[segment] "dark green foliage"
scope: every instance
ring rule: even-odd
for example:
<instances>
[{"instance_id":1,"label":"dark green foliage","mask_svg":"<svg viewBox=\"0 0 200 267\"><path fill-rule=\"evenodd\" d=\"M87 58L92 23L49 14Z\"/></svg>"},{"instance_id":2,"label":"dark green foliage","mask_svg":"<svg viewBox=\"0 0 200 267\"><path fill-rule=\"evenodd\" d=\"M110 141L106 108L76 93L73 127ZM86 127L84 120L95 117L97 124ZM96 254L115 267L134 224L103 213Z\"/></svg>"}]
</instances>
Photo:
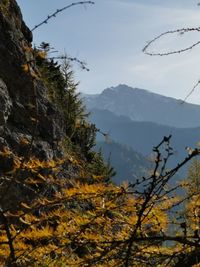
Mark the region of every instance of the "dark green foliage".
<instances>
[{"instance_id":1,"label":"dark green foliage","mask_svg":"<svg viewBox=\"0 0 200 267\"><path fill-rule=\"evenodd\" d=\"M83 120L80 124L77 125L71 137L72 142L80 147L82 152L84 152L84 153L87 157L90 150L95 144L96 134L97 130L95 125L94 124L90 124Z\"/></svg>"},{"instance_id":2,"label":"dark green foliage","mask_svg":"<svg viewBox=\"0 0 200 267\"><path fill-rule=\"evenodd\" d=\"M52 59L48 59L43 55L47 55L50 49L51 49L48 43L42 43L39 50L37 49L35 50L36 58L36 62L39 69L41 73L42 80L46 85L48 89L48 94L50 101L54 103L59 110L63 116L65 123L66 134L71 140L75 145L79 146L86 157L88 156L89 151L95 144L96 132L97 130L94 124L87 123L87 117L88 115L85 111L85 107L82 102L80 95L80 93L77 93L77 89L78 83L74 82L73 72L70 63L64 58L61 65L57 62Z\"/></svg>"},{"instance_id":3,"label":"dark green foliage","mask_svg":"<svg viewBox=\"0 0 200 267\"><path fill-rule=\"evenodd\" d=\"M80 93L77 93L77 89L78 83L75 83L72 69L69 63L65 59L63 63L61 66L61 70L62 76L64 79L64 89L61 94L62 95L59 99L59 103L60 103L66 119L67 119L68 123L67 127L67 131L70 135L74 135L74 131L77 126L80 122L82 126L83 125L88 115L85 111L85 106L84 106L80 97Z\"/></svg>"},{"instance_id":4,"label":"dark green foliage","mask_svg":"<svg viewBox=\"0 0 200 267\"><path fill-rule=\"evenodd\" d=\"M110 182L110 178L116 175L116 173L114 169L110 164L109 162L106 163L103 158L103 156L101 152L98 152L90 151L89 155L90 155L92 160L91 161L88 165L87 168L88 168L87 171L94 174L94 175L102 177L105 177L104 182ZM102 179L101 179L102 181L104 180Z\"/></svg>"}]
</instances>

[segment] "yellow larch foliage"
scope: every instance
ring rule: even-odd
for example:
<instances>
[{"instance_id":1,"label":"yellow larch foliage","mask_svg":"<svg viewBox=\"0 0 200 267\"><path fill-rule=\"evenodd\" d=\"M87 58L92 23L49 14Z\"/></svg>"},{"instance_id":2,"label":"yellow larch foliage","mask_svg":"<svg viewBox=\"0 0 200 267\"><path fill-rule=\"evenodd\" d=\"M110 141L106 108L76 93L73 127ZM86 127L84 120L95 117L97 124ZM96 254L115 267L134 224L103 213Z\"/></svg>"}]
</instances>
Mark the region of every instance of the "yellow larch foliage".
<instances>
[{"instance_id":1,"label":"yellow larch foliage","mask_svg":"<svg viewBox=\"0 0 200 267\"><path fill-rule=\"evenodd\" d=\"M8 241L12 241L17 262L23 266L69 266L86 267L91 266L108 267L123 266L130 238L134 233L134 240L131 249L132 266L139 266L139 257L147 259L152 256L156 257L161 254L170 254L169 250L163 246L161 242L157 244L148 241L152 234L160 236L163 232L167 231L169 220L166 210L172 206L177 200L168 198L164 196L158 202L156 196L152 197L146 206L144 196L137 197L129 191L128 185L118 186L110 182L104 182L104 176L98 175L82 166L82 160L78 160L79 168L76 161L70 160L80 173L80 177L71 181L60 175L63 165L69 162L69 156L66 160L48 161L41 161L35 158L24 161L16 156L13 168L18 177L17 181L25 188L31 192L32 196L23 198L20 202L17 209L4 212L12 239L10 240L8 234L5 230L5 224L0 225L0 256L0 262L6 262L10 254L10 247ZM10 151L4 150L5 157L12 155ZM19 180L21 174L23 179ZM145 210L140 214L141 209ZM27 176L23 177L25 172Z\"/></svg>"}]
</instances>

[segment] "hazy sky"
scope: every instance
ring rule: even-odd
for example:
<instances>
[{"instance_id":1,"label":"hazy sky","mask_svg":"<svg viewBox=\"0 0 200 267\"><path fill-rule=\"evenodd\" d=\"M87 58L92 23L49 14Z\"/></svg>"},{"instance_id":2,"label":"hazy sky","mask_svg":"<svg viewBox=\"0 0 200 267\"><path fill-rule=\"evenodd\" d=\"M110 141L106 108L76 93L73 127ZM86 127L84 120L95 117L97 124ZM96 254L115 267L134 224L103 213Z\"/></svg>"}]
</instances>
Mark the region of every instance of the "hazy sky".
<instances>
[{"instance_id":1,"label":"hazy sky","mask_svg":"<svg viewBox=\"0 0 200 267\"><path fill-rule=\"evenodd\" d=\"M183 99L200 78L200 46L190 51L180 55L173 55L166 57L151 57L143 54L142 49L148 41L163 31L185 27L196 27L200 26L200 6L197 6L198 0L96 0L94 5L77 6L67 10L53 19L46 25L44 25L34 32L34 42L37 46L43 41L48 42L57 50L61 53L66 52L69 56L76 57L87 62L90 72L82 71L79 67L75 66L76 78L80 82L79 89L84 92L91 93L99 93L105 88L123 83L133 87L143 88L158 93L165 95ZM31 28L57 9L72 3L72 0L17 0L20 6L27 25ZM166 51L176 48L183 48L195 41L200 40L200 32L181 35L177 34L165 37L153 46L151 50L158 51ZM200 86L187 101L200 104Z\"/></svg>"}]
</instances>

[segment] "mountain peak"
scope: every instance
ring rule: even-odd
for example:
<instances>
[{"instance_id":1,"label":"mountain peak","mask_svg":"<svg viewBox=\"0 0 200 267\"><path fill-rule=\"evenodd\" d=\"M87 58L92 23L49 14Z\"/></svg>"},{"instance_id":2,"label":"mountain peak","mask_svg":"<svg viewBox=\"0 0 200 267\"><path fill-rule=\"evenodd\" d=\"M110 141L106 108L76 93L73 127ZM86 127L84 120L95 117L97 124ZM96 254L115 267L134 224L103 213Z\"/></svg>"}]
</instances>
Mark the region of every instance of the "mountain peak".
<instances>
[{"instance_id":1,"label":"mountain peak","mask_svg":"<svg viewBox=\"0 0 200 267\"><path fill-rule=\"evenodd\" d=\"M118 84L120 85L110 87L103 90L102 94L112 93L127 94L131 94L139 92L142 93L142 92L145 93L152 93L149 91L144 89L134 88L131 87L125 84Z\"/></svg>"},{"instance_id":2,"label":"mountain peak","mask_svg":"<svg viewBox=\"0 0 200 267\"><path fill-rule=\"evenodd\" d=\"M180 100L154 93L144 89L133 88L124 84L120 84L115 87L110 87L104 90L101 94L91 97L89 96L85 98L86 105L89 110L93 108L108 110L118 115L122 115L126 116L135 121L146 121L153 122L164 125L183 128L192 127L196 127L200 126L200 106L192 104L186 103L183 105L180 104Z\"/></svg>"}]
</instances>

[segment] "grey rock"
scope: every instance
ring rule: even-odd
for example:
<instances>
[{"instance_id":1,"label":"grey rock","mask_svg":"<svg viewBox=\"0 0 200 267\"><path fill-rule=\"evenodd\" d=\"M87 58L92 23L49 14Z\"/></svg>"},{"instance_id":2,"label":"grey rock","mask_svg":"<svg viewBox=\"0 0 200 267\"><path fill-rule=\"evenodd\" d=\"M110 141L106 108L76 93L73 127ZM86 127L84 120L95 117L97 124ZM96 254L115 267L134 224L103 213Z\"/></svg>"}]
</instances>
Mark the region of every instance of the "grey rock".
<instances>
[{"instance_id":1,"label":"grey rock","mask_svg":"<svg viewBox=\"0 0 200 267\"><path fill-rule=\"evenodd\" d=\"M33 59L34 55L32 48L32 34L23 21L22 15L20 9L17 4L16 0L9 0L9 9L4 12L0 12L0 166L0 191L1 207L11 211L17 209L22 201L30 200L34 199L34 194L39 193L31 191L31 188L25 187L23 181L30 176L30 172L22 168L18 170L18 180L13 179L11 184L8 185L5 178L6 172L12 172L15 162L16 155L24 161L34 158L40 159L41 161L56 160L61 158L64 154L64 148L60 145L66 137L66 120L64 120L63 115L56 105L49 100L48 93L48 89L41 78L34 78L29 71L24 71L23 65L30 60L31 67L37 74L39 73ZM66 179L72 178L77 176L79 172L78 167L73 167L68 161L60 173L59 171L59 177L66 177ZM14 153L1 153L6 147Z\"/></svg>"},{"instance_id":2,"label":"grey rock","mask_svg":"<svg viewBox=\"0 0 200 267\"><path fill-rule=\"evenodd\" d=\"M20 155L24 155L30 150L29 146L21 145L21 140L26 139L33 140L31 150L33 156L37 156L44 159L50 159L60 154L59 148L55 146L65 137L65 127L62 116L53 103L50 102L47 94L48 90L41 79L32 79L31 75L23 70L22 66L33 57L31 48L32 34L24 23L20 9L15 0L10 0L10 6L7 15L0 12L0 87L0 126L4 127L0 136L4 141L0 142L7 144L9 147ZM37 70L33 61L33 69Z\"/></svg>"},{"instance_id":3,"label":"grey rock","mask_svg":"<svg viewBox=\"0 0 200 267\"><path fill-rule=\"evenodd\" d=\"M1 78L0 81L0 126L5 124L6 123L11 112L12 105L12 101L9 95L9 93L5 84Z\"/></svg>"}]
</instances>

